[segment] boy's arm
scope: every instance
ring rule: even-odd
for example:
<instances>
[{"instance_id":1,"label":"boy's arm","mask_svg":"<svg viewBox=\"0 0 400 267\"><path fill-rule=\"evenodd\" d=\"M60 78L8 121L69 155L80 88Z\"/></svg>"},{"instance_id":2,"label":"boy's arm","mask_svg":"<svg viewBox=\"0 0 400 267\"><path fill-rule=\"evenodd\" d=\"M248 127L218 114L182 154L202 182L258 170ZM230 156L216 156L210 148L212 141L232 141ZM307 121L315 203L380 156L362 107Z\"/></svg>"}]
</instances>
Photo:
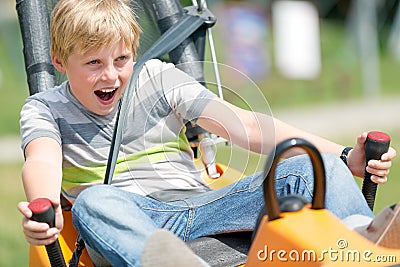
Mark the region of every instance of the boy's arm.
<instances>
[{"instance_id":1,"label":"boy's arm","mask_svg":"<svg viewBox=\"0 0 400 267\"><path fill-rule=\"evenodd\" d=\"M62 176L62 153L60 144L52 138L42 137L33 140L26 146L25 153L25 161L22 172L22 178L26 196L28 201L32 200L39 197L47 197L53 202L59 202Z\"/></svg>"},{"instance_id":2,"label":"boy's arm","mask_svg":"<svg viewBox=\"0 0 400 267\"><path fill-rule=\"evenodd\" d=\"M221 136L239 146L257 153L266 154L273 150L276 144L288 138L295 137L301 137L311 142L322 152L328 152L333 153L339 156L344 147L335 143L302 130L289 125L268 115L255 112L251 112L237 107L229 103L218 98L214 98L204 109L197 122L203 128L217 135ZM286 156L293 156L304 152L300 150L291 150Z\"/></svg>"},{"instance_id":3,"label":"boy's arm","mask_svg":"<svg viewBox=\"0 0 400 267\"><path fill-rule=\"evenodd\" d=\"M198 119L197 123L203 128L232 142L237 145L255 152L265 154L269 153L274 147L278 143L286 139L293 137L303 138L315 145L319 151L331 153L340 156L344 146L335 143L328 140L292 126L285 123L268 115L249 111L239 108L231 104L216 97L215 99L209 102ZM391 166L391 161L396 155L396 151L390 147L388 153L383 154L380 161L374 160L369 161L367 171L374 175L370 178L377 183L385 183ZM363 177L365 172L365 158L364 145L366 138L366 133L362 133L357 139L357 143L351 151L348 157L349 167L352 172L355 176ZM284 155L288 157L304 153L300 148L299 150L291 149Z\"/></svg>"},{"instance_id":4,"label":"boy's arm","mask_svg":"<svg viewBox=\"0 0 400 267\"><path fill-rule=\"evenodd\" d=\"M26 146L25 153L25 161L22 172L22 176L25 193L28 201L19 203L18 208L24 216L23 221L23 228L25 236L28 242L34 245L45 245L53 242L57 237L63 226L63 221L60 203L60 195L62 175L62 153L60 144L52 138L42 137L33 140ZM53 204L56 212L56 228L49 229L48 224L34 222L30 220L32 213L28 208L28 203L29 202L40 197L49 198Z\"/></svg>"}]
</instances>

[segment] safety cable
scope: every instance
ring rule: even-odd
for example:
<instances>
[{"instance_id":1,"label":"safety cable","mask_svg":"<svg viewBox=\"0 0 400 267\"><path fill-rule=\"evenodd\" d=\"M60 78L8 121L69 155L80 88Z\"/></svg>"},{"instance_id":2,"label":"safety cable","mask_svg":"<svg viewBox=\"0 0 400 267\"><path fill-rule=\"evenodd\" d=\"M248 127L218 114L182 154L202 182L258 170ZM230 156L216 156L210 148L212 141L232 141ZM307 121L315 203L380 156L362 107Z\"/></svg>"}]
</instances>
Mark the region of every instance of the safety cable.
<instances>
[{"instance_id":1,"label":"safety cable","mask_svg":"<svg viewBox=\"0 0 400 267\"><path fill-rule=\"evenodd\" d=\"M209 28L207 30L209 46L210 48L211 57L214 71L216 83L217 87L218 95L221 99L224 99L223 94L221 82L220 74L218 66L218 61L217 59L215 46L213 36L212 30L213 29ZM204 10L208 8L207 5L206 0L200 0L200 4L199 6L198 0L192 0L192 4L197 8L198 12L202 12Z\"/></svg>"}]
</instances>

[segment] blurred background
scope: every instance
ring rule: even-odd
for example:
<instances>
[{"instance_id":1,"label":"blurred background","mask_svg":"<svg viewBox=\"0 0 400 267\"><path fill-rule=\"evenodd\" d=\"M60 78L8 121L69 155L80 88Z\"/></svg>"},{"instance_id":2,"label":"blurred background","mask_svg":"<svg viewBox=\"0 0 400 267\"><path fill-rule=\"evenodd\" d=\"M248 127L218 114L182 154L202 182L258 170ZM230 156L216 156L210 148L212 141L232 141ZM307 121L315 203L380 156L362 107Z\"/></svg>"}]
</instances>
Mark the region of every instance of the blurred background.
<instances>
[{"instance_id":1,"label":"blurred background","mask_svg":"<svg viewBox=\"0 0 400 267\"><path fill-rule=\"evenodd\" d=\"M247 79L240 79L236 76L222 73L222 77L244 88L255 87L263 93L275 117L347 146L354 146L356 138L362 131L379 130L389 133L392 138L392 145L400 154L400 127L398 123L400 111L400 8L398 0L338 0L310 1L290 0L264 1L213 1L209 0L207 4L218 20L213 29L217 56L220 62L240 71ZM28 94L28 90L23 57L23 48L14 0L0 0L0 180L0 204L2 215L0 219L0 266L27 266L28 247L21 230L21 218L16 208L18 202L25 199L20 177L22 162L19 137L19 112ZM400 162L398 157L395 161L387 184L379 187L374 211L398 201L400 193ZM183 0L184 5L192 3Z\"/></svg>"}]
</instances>

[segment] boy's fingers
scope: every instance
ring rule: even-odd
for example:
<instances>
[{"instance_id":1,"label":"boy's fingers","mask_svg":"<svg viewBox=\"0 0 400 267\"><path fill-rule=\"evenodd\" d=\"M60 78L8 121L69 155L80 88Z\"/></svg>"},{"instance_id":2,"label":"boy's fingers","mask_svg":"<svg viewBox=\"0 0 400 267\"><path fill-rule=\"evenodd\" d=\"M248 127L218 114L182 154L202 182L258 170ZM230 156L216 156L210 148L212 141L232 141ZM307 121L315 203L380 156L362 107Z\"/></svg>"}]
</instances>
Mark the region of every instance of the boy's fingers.
<instances>
[{"instance_id":1,"label":"boy's fingers","mask_svg":"<svg viewBox=\"0 0 400 267\"><path fill-rule=\"evenodd\" d=\"M370 160L368 163L367 170L369 167L370 171L369 172L374 174L373 171L376 170L389 170L391 168L392 164L392 162L390 161L374 160Z\"/></svg>"},{"instance_id":2,"label":"boy's fingers","mask_svg":"<svg viewBox=\"0 0 400 267\"><path fill-rule=\"evenodd\" d=\"M49 237L44 235L40 235L38 234L33 236L25 235L26 240L31 244L36 246L47 245L48 245L56 241L58 237L58 234L54 235L52 235Z\"/></svg>"},{"instance_id":3,"label":"boy's fingers","mask_svg":"<svg viewBox=\"0 0 400 267\"><path fill-rule=\"evenodd\" d=\"M53 242L58 238L60 231L56 228L49 228L49 226L48 225L44 223L40 223L33 221L24 218L23 226L23 231L25 235L26 240L30 243L34 245L44 245L49 244Z\"/></svg>"},{"instance_id":4,"label":"boy's fingers","mask_svg":"<svg viewBox=\"0 0 400 267\"><path fill-rule=\"evenodd\" d=\"M374 183L379 184L383 184L387 182L387 176L382 176L384 177L373 175L371 175L371 179Z\"/></svg>"},{"instance_id":5,"label":"boy's fingers","mask_svg":"<svg viewBox=\"0 0 400 267\"><path fill-rule=\"evenodd\" d=\"M24 217L22 222L23 226L24 232L33 232L31 233L45 232L49 230L50 229L49 225L45 223L41 223L34 221L27 219L29 218Z\"/></svg>"},{"instance_id":6,"label":"boy's fingers","mask_svg":"<svg viewBox=\"0 0 400 267\"><path fill-rule=\"evenodd\" d=\"M27 202L19 202L17 206L18 209L25 217L30 218L32 216L32 212L28 207L29 203Z\"/></svg>"},{"instance_id":7,"label":"boy's fingers","mask_svg":"<svg viewBox=\"0 0 400 267\"><path fill-rule=\"evenodd\" d=\"M381 160L386 161L390 161L390 160L395 158L396 156L396 150L391 147L390 147L388 151L389 152L384 153L381 158Z\"/></svg>"},{"instance_id":8,"label":"boy's fingers","mask_svg":"<svg viewBox=\"0 0 400 267\"><path fill-rule=\"evenodd\" d=\"M387 169L373 169L369 167L368 168L367 166L366 171L369 173L375 176L380 177L385 177L389 174L389 170Z\"/></svg>"},{"instance_id":9,"label":"boy's fingers","mask_svg":"<svg viewBox=\"0 0 400 267\"><path fill-rule=\"evenodd\" d=\"M359 137L358 135L357 142L360 146L363 146L367 138L368 133L367 132L363 132Z\"/></svg>"}]
</instances>

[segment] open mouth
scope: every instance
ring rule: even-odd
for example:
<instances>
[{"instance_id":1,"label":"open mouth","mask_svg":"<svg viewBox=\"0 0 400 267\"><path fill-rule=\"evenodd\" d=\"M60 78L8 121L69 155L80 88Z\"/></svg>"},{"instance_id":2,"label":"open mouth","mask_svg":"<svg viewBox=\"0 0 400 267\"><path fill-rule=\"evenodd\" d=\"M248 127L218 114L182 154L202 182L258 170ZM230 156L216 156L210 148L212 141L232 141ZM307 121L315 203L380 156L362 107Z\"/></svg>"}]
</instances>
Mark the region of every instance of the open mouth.
<instances>
[{"instance_id":1,"label":"open mouth","mask_svg":"<svg viewBox=\"0 0 400 267\"><path fill-rule=\"evenodd\" d=\"M118 89L100 89L102 90L97 90L94 92L99 99L102 101L100 102L107 103L112 102L112 101L117 90Z\"/></svg>"}]
</instances>

